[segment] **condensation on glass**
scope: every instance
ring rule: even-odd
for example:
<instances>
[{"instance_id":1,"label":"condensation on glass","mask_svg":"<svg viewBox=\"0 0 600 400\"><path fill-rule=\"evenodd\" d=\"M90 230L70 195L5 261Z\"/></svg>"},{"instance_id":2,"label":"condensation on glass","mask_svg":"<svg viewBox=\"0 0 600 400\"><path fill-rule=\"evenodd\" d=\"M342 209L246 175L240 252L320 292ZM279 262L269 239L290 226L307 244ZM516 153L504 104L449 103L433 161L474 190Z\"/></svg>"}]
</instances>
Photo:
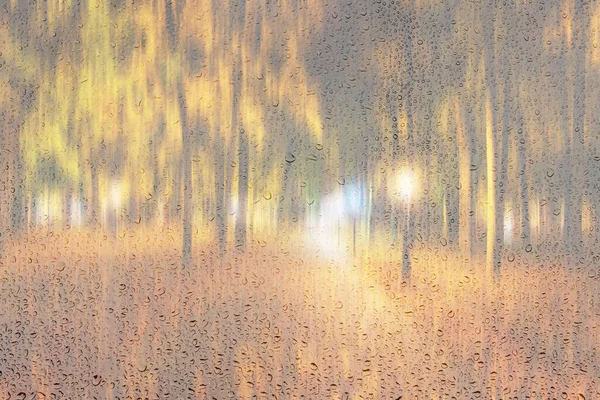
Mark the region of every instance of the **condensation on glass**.
<instances>
[{"instance_id":1,"label":"condensation on glass","mask_svg":"<svg viewBox=\"0 0 600 400\"><path fill-rule=\"evenodd\" d=\"M600 4L581 0L540 2L273 0L192 1L2 0L0 10L0 399L160 399L238 399L555 398L594 399L600 392L599 371L600 259L600 95Z\"/></svg>"}]
</instances>

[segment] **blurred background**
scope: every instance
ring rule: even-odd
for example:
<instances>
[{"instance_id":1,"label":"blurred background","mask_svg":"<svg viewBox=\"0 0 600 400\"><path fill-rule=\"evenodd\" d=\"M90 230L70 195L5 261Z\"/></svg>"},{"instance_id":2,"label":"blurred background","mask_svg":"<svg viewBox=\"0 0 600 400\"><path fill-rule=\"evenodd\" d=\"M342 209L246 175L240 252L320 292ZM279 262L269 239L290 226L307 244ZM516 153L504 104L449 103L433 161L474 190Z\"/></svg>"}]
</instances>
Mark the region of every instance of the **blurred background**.
<instances>
[{"instance_id":1,"label":"blurred background","mask_svg":"<svg viewBox=\"0 0 600 400\"><path fill-rule=\"evenodd\" d=\"M490 265L499 264L500 249L548 246L552 251L567 252L597 244L600 173L598 106L598 9L595 2L499 3L372 1L352 3L332 1L132 2L11 1L3 3L1 72L2 84L2 182L0 214L4 237L40 229L125 229L129 226L180 226L184 244L196 230L224 249L285 232L346 228L350 224L362 243L378 237L401 244L406 227L423 242L444 240L462 251L491 251Z\"/></svg>"},{"instance_id":2,"label":"blurred background","mask_svg":"<svg viewBox=\"0 0 600 400\"><path fill-rule=\"evenodd\" d=\"M99 268L105 278L90 274L84 283L90 292L118 291L120 280L104 270L113 264L132 269L128 278L164 268L173 280L169 285L150 278L148 291L185 286L185 268L197 272L198 281L211 282L205 311L218 309L219 293L237 293L243 279L273 272L280 261L314 283L313 290L333 290L337 274L316 278L297 266L317 256L323 268L358 267L375 281L383 299L400 295L403 286L413 300L447 270L449 287L480 273L495 277L479 293L493 299L502 290L517 294L534 267L538 293L551 278L547 268L563 267L586 276L600 267L599 237L600 221L600 2L579 0L538 2L514 1L342 0L147 0L0 0L0 255L4 289L0 289L0 306L29 297L16 291L25 282L41 278L49 266ZM19 378L10 377L0 398L16 397ZM576 289L584 307L595 319L595 300ZM0 314L0 327L14 329L17 314ZM0 361L16 345L8 338L0 348ZM567 285L556 293L557 302L570 290ZM72 272L73 288L84 278ZM0 364L0 390L7 372ZM450 288L442 301L455 302ZM392 392L379 391L378 398L391 398ZM591 346L588 360L595 365ZM575 274L564 282L578 282Z\"/></svg>"}]
</instances>

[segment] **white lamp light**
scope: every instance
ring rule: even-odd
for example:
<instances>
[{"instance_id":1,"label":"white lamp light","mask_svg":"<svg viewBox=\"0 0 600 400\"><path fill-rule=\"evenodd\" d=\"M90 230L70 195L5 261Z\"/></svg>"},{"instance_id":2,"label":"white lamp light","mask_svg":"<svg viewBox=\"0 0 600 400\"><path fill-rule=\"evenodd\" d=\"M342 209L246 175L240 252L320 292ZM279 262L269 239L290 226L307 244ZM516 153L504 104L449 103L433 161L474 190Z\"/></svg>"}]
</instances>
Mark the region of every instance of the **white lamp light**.
<instances>
[{"instance_id":1,"label":"white lamp light","mask_svg":"<svg viewBox=\"0 0 600 400\"><path fill-rule=\"evenodd\" d=\"M400 195L404 200L410 200L414 193L415 189L415 182L413 174L408 170L404 170L398 175L397 188Z\"/></svg>"}]
</instances>

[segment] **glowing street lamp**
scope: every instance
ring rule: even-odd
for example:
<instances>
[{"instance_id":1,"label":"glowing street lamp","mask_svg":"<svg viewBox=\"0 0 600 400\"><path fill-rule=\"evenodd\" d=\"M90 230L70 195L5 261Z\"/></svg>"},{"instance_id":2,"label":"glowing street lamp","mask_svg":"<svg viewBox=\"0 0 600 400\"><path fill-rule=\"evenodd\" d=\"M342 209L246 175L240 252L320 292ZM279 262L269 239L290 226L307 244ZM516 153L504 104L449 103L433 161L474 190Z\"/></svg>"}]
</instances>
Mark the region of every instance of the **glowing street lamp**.
<instances>
[{"instance_id":1,"label":"glowing street lamp","mask_svg":"<svg viewBox=\"0 0 600 400\"><path fill-rule=\"evenodd\" d=\"M409 202L414 193L415 189L415 179L411 171L407 170L402 170L398 176L397 181L397 186L398 192L402 200L406 202Z\"/></svg>"},{"instance_id":2,"label":"glowing street lamp","mask_svg":"<svg viewBox=\"0 0 600 400\"><path fill-rule=\"evenodd\" d=\"M504 241L506 245L510 245L512 241L513 229L513 222L512 211L510 210L507 212L505 212L504 221Z\"/></svg>"},{"instance_id":3,"label":"glowing street lamp","mask_svg":"<svg viewBox=\"0 0 600 400\"><path fill-rule=\"evenodd\" d=\"M120 207L121 199L121 191L120 182L118 181L113 181L110 190L110 198L112 205L116 210Z\"/></svg>"},{"instance_id":4,"label":"glowing street lamp","mask_svg":"<svg viewBox=\"0 0 600 400\"><path fill-rule=\"evenodd\" d=\"M346 206L348 213L352 216L353 232L353 255L356 256L356 218L360 215L361 207L361 192L360 187L353 185L350 186L345 189Z\"/></svg>"}]
</instances>

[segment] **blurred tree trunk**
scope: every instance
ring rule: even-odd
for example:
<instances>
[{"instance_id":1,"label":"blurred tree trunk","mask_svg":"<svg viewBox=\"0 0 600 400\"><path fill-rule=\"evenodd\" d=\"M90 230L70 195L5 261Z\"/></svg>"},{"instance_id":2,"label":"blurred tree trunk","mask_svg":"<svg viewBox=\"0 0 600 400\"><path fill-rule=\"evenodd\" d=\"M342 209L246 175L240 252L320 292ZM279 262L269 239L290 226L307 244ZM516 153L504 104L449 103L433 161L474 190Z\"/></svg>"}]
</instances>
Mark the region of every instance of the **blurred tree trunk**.
<instances>
[{"instance_id":1,"label":"blurred tree trunk","mask_svg":"<svg viewBox=\"0 0 600 400\"><path fill-rule=\"evenodd\" d=\"M228 215L226 193L226 177L225 170L226 166L225 147L223 139L219 133L215 137L214 149L215 159L214 167L215 171L215 215L217 230L219 255L222 259L226 251L227 229L227 223Z\"/></svg>"},{"instance_id":2,"label":"blurred tree trunk","mask_svg":"<svg viewBox=\"0 0 600 400\"><path fill-rule=\"evenodd\" d=\"M248 145L248 139L243 127L239 110L239 104L241 100L242 92L242 64L241 53L237 52L236 59L233 69L233 87L231 117L231 141L237 136L238 142L237 164L238 170L237 203L237 209L235 212L235 244L237 249L244 251L246 250L247 214L249 154Z\"/></svg>"},{"instance_id":3,"label":"blurred tree trunk","mask_svg":"<svg viewBox=\"0 0 600 400\"><path fill-rule=\"evenodd\" d=\"M411 277L411 260L410 247L412 236L412 229L413 223L411 220L411 203L408 199L404 205L404 222L402 242L402 277L403 281L408 281Z\"/></svg>"},{"instance_id":4,"label":"blurred tree trunk","mask_svg":"<svg viewBox=\"0 0 600 400\"><path fill-rule=\"evenodd\" d=\"M11 229L13 234L21 232L25 225L25 191L23 175L24 166L22 160L21 149L16 149L16 151L12 158L11 178L10 191L12 192L11 207Z\"/></svg>"},{"instance_id":5,"label":"blurred tree trunk","mask_svg":"<svg viewBox=\"0 0 600 400\"><path fill-rule=\"evenodd\" d=\"M182 139L182 157L179 171L179 177L183 176L183 189L182 256L182 266L189 265L191 261L192 249L192 220L193 198L193 188L191 172L191 136L187 112L187 104L186 95L183 83L183 77L180 72L177 77L176 88L178 100L179 111ZM178 51L179 47L178 32L172 2L168 1L165 4L166 32L170 51Z\"/></svg>"},{"instance_id":6,"label":"blurred tree trunk","mask_svg":"<svg viewBox=\"0 0 600 400\"><path fill-rule=\"evenodd\" d=\"M476 253L477 245L477 232L476 225L477 223L476 216L478 181L477 171L478 171L476 163L475 156L477 150L476 133L476 125L473 120L473 112L474 104L466 104L467 108L465 121L465 125L468 153L467 157L468 167L468 186L462 190L468 190L469 195L468 212L468 231L468 238L469 244L468 248L469 254L472 260Z\"/></svg>"},{"instance_id":7,"label":"blurred tree trunk","mask_svg":"<svg viewBox=\"0 0 600 400\"><path fill-rule=\"evenodd\" d=\"M72 208L73 188L72 183L67 179L64 185L64 189L61 194L63 202L61 206L62 212L62 227L71 226L71 217L73 212Z\"/></svg>"},{"instance_id":8,"label":"blurred tree trunk","mask_svg":"<svg viewBox=\"0 0 600 400\"><path fill-rule=\"evenodd\" d=\"M485 25L486 33L484 37L485 43L485 69L486 85L489 89L489 96L486 108L486 136L487 186L487 268L498 278L500 271L500 253L502 245L502 211L499 204L498 175L498 143L495 109L497 101L497 91L495 75L495 29L494 25L495 1L493 0L489 3L488 11L483 13L482 20Z\"/></svg>"},{"instance_id":9,"label":"blurred tree trunk","mask_svg":"<svg viewBox=\"0 0 600 400\"><path fill-rule=\"evenodd\" d=\"M63 199L64 203L62 205L62 226L71 226L73 209L74 187L74 182L72 181L70 176L66 177L62 192ZM76 137L75 139L76 131L74 121L74 106L76 99L74 95L70 98L70 112L67 121L67 138L69 142L76 143Z\"/></svg>"},{"instance_id":10,"label":"blurred tree trunk","mask_svg":"<svg viewBox=\"0 0 600 400\"><path fill-rule=\"evenodd\" d=\"M457 141L458 145L458 165L459 177L458 184L459 206L459 216L460 220L459 231L459 242L457 247L462 254L469 255L471 246L471 230L469 212L471 208L470 200L471 198L471 173L470 169L471 161L471 148L470 144L467 120L466 105L457 105L455 109L458 129Z\"/></svg>"},{"instance_id":11,"label":"blurred tree trunk","mask_svg":"<svg viewBox=\"0 0 600 400\"><path fill-rule=\"evenodd\" d=\"M156 221L156 219L159 214L157 208L159 192L160 177L159 168L158 158L158 154L156 150L156 134L151 142L150 147L150 158L152 165L153 178L152 183L152 191L149 193L144 193L143 195L147 201L146 212L146 216L148 220ZM157 128L162 130L162 127Z\"/></svg>"},{"instance_id":12,"label":"blurred tree trunk","mask_svg":"<svg viewBox=\"0 0 600 400\"><path fill-rule=\"evenodd\" d=\"M192 231L193 209L193 187L191 169L191 133L189 127L189 123L187 119L187 105L186 96L181 76L178 81L177 87L179 102L180 121L182 133L182 147L183 155L182 160L183 166L183 216L182 251L182 265L185 266L190 264L192 257Z\"/></svg>"},{"instance_id":13,"label":"blurred tree trunk","mask_svg":"<svg viewBox=\"0 0 600 400\"><path fill-rule=\"evenodd\" d=\"M130 167L130 176L129 181L131 185L129 189L128 198L128 210L126 210L126 214L127 218L125 219L126 223L139 222L141 223L141 214L139 204L139 192L138 185L136 177L137 172L134 167Z\"/></svg>"},{"instance_id":14,"label":"blurred tree trunk","mask_svg":"<svg viewBox=\"0 0 600 400\"><path fill-rule=\"evenodd\" d=\"M600 182L595 182L597 183L593 184L592 183L591 192L596 194L592 196L592 205L594 206L593 219L593 226L592 224L593 229L592 236L594 239L592 246L600 246L600 196L598 196L597 193L600 193Z\"/></svg>"},{"instance_id":15,"label":"blurred tree trunk","mask_svg":"<svg viewBox=\"0 0 600 400\"><path fill-rule=\"evenodd\" d=\"M386 95L386 105L388 116L392 121L392 131L391 131L393 140L392 157L392 169L397 175L400 164L399 162L400 154L400 136L398 116L399 112L399 108L396 102L396 96L393 95L388 87ZM390 206L391 206L390 229L392 242L396 243L398 239L398 231L404 229L401 218L403 213L401 207L397 203L397 199L391 199ZM392 191L392 196L397 197L397 189L394 181L394 188ZM395 79L391 79L392 85L396 85L397 83ZM410 29L410 25L407 25L406 29Z\"/></svg>"},{"instance_id":16,"label":"blurred tree trunk","mask_svg":"<svg viewBox=\"0 0 600 400\"><path fill-rule=\"evenodd\" d=\"M4 246L7 239L7 235L10 231L9 218L10 200L9 202L10 187L8 173L10 166L9 160L8 141L7 129L3 126L0 135L0 257L2 257Z\"/></svg>"},{"instance_id":17,"label":"blurred tree trunk","mask_svg":"<svg viewBox=\"0 0 600 400\"><path fill-rule=\"evenodd\" d=\"M371 169L374 170L369 172L369 189L367 194L368 223L368 229L369 243L373 245L376 233L376 218L378 214L379 210L377 201L372 200L377 197L377 192L375 186L374 174L375 174L374 168Z\"/></svg>"},{"instance_id":18,"label":"blurred tree trunk","mask_svg":"<svg viewBox=\"0 0 600 400\"><path fill-rule=\"evenodd\" d=\"M161 224L164 222L165 214L165 192L166 180L165 167L160 168L159 155L157 148L161 144L166 133L166 124L164 114L159 114L158 119L158 126L153 138L152 143L153 176L153 186L150 207L151 205L151 217L157 222ZM162 219L159 222L158 218Z\"/></svg>"},{"instance_id":19,"label":"blurred tree trunk","mask_svg":"<svg viewBox=\"0 0 600 400\"><path fill-rule=\"evenodd\" d=\"M416 133L414 129L413 102L414 75L413 60L413 52L414 6L414 0L409 0L406 6L405 24L406 34L405 43L406 71L405 100L404 104L406 112L406 137L405 135L408 165L406 167L414 174L413 168L414 136ZM405 221L402 240L402 276L403 280L410 280L411 274L411 259L410 250L413 237L413 224L411 220L411 203L414 199L406 199L407 205L403 207L405 211Z\"/></svg>"},{"instance_id":20,"label":"blurred tree trunk","mask_svg":"<svg viewBox=\"0 0 600 400\"><path fill-rule=\"evenodd\" d=\"M510 47L509 36L509 32L504 32L503 55L502 60L503 88L503 104L502 109L503 115L501 135L501 150L500 165L497 171L497 180L496 185L497 191L496 218L497 240L500 253L505 246L505 221L505 204L507 193L510 193L509 184L507 177L508 169L509 139L512 112L511 105L511 81L511 66L509 63L510 54L505 54ZM513 17L510 13L511 5L504 7L504 20L507 21ZM514 229L514 221L511 221Z\"/></svg>"},{"instance_id":21,"label":"blurred tree trunk","mask_svg":"<svg viewBox=\"0 0 600 400\"><path fill-rule=\"evenodd\" d=\"M460 224L460 188L461 184L460 177L460 154L459 139L462 135L461 131L462 129L460 118L460 106L457 105L454 111L455 115L455 135L449 136L451 142L448 148L448 157L452 158L456 161L447 164L448 168L447 175L448 179L446 197L447 222L448 232L448 244L450 248L454 249L458 248Z\"/></svg>"},{"instance_id":22,"label":"blurred tree trunk","mask_svg":"<svg viewBox=\"0 0 600 400\"><path fill-rule=\"evenodd\" d=\"M248 139L243 128L239 130L238 170L238 207L236 223L236 247L242 251L246 251L247 229L248 185L249 160Z\"/></svg>"},{"instance_id":23,"label":"blurred tree trunk","mask_svg":"<svg viewBox=\"0 0 600 400\"><path fill-rule=\"evenodd\" d=\"M527 137L525 131L522 106L523 100L520 95L519 85L522 78L522 68L517 63L513 71L514 77L512 81L513 85L507 92L513 94L516 135L516 145L518 178L514 186L515 197L518 196L515 200L515 206L518 206L519 219L520 243L522 250L532 243L531 232L530 211L529 207L530 201L529 184L527 162L528 148ZM510 13L506 19L509 21L514 19L516 14L515 6L511 4L509 9ZM508 46L511 39L507 33L507 45ZM513 38L515 34L509 31Z\"/></svg>"},{"instance_id":24,"label":"blurred tree trunk","mask_svg":"<svg viewBox=\"0 0 600 400\"><path fill-rule=\"evenodd\" d=\"M288 138L287 143L285 156L283 162L283 169L282 182L278 205L278 224L285 221L285 229L289 228L292 205L292 168L296 160L296 157L294 153L294 140ZM282 215L284 217L282 222Z\"/></svg>"},{"instance_id":25,"label":"blurred tree trunk","mask_svg":"<svg viewBox=\"0 0 600 400\"><path fill-rule=\"evenodd\" d=\"M562 151L554 157L543 161L546 167L546 178L544 183L546 205L543 210L545 223L542 233L544 241L553 246L562 246L563 251L568 250L569 245L566 229L570 219L569 210L566 206L562 211L559 200L562 196L563 204L567 205L571 190L571 171L570 126L567 114L569 97L555 90L555 94L559 99L556 104L560 109L558 118L559 134L563 136ZM568 76L568 65L565 59L567 52L567 40L566 35L562 35L560 44L562 52L559 56L557 63L560 75L564 77ZM546 127L544 138L545 144L550 147L552 143L548 135L550 129ZM565 79L561 83L560 87L565 93L569 81ZM542 150L541 155L552 154L551 152Z\"/></svg>"},{"instance_id":26,"label":"blurred tree trunk","mask_svg":"<svg viewBox=\"0 0 600 400\"><path fill-rule=\"evenodd\" d=\"M425 162L425 167L422 175L425 180L425 184L424 191L425 195L422 203L424 207L422 212L424 224L423 228L424 232L423 237L425 242L429 242L431 239L431 216L432 212L431 210L432 192L431 177L433 172L431 167L432 163L432 147L433 117L432 103L430 100L428 107L428 115L427 126L424 133L423 147Z\"/></svg>"},{"instance_id":27,"label":"blurred tree trunk","mask_svg":"<svg viewBox=\"0 0 600 400\"><path fill-rule=\"evenodd\" d=\"M99 156L93 152L95 152L95 148L90 148L90 153L91 163L90 167L91 179L91 198L89 203L88 218L88 224L95 229L100 221L99 220L100 215L99 194Z\"/></svg>"},{"instance_id":28,"label":"blurred tree trunk","mask_svg":"<svg viewBox=\"0 0 600 400\"><path fill-rule=\"evenodd\" d=\"M478 183L478 168L476 164L477 144L477 121L475 120L476 98L477 93L474 81L475 72L474 71L478 61L475 54L468 52L468 59L465 65L466 71L466 100L463 111L466 146L467 153L464 162L467 162L467 186L461 189L468 191L468 201L467 208L465 213L467 229L467 237L468 243L467 250L471 262L473 262L477 248L477 222L476 215ZM474 5L470 5L466 18L474 21L476 9Z\"/></svg>"},{"instance_id":29,"label":"blurred tree trunk","mask_svg":"<svg viewBox=\"0 0 600 400\"><path fill-rule=\"evenodd\" d=\"M518 161L520 185L520 199L519 203L520 207L521 225L521 233L522 245L525 246L531 244L531 227L530 223L529 196L527 165L527 143L522 121L521 109L520 104L517 104L518 132Z\"/></svg>"},{"instance_id":30,"label":"blurred tree trunk","mask_svg":"<svg viewBox=\"0 0 600 400\"><path fill-rule=\"evenodd\" d=\"M582 203L583 195L582 190L583 184L584 166L582 161L584 152L585 106L586 96L585 92L586 84L586 51L588 40L588 28L589 20L587 16L590 12L586 9L584 0L575 0L575 8L574 13L576 21L573 40L575 55L574 63L573 118L572 130L571 157L567 156L572 162L570 170L570 179L568 179L569 190L566 198L565 215L566 239L570 246L569 251L576 252L582 248Z\"/></svg>"},{"instance_id":31,"label":"blurred tree trunk","mask_svg":"<svg viewBox=\"0 0 600 400\"><path fill-rule=\"evenodd\" d=\"M229 125L230 133L228 143L225 140L224 151L224 160L225 164L224 179L224 201L223 205L226 215L225 221L226 229L225 244L229 239L229 232L232 228L235 234L235 223L236 211L234 209L233 197L234 193L234 184L235 169L237 164L237 160L235 156L236 140L236 136L232 134L234 132L233 128ZM230 226L230 219L233 219L233 226ZM232 121L232 125L236 122Z\"/></svg>"}]
</instances>

